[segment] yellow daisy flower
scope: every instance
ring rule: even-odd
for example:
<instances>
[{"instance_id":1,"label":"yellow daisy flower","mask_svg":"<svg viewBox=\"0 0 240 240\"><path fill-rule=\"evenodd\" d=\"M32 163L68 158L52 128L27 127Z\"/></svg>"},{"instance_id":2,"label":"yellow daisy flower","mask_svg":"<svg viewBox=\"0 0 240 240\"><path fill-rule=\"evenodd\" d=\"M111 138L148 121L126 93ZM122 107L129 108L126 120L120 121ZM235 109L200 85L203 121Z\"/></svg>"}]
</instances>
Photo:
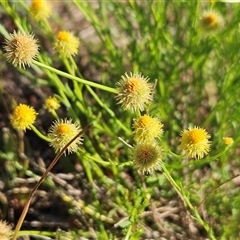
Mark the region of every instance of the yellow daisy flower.
<instances>
[{"instance_id":1,"label":"yellow daisy flower","mask_svg":"<svg viewBox=\"0 0 240 240\"><path fill-rule=\"evenodd\" d=\"M77 54L79 45L79 39L74 36L69 32L65 31L61 31L58 33L57 40L55 43L54 47L58 52L61 56L65 57L69 57L73 55Z\"/></svg>"},{"instance_id":2,"label":"yellow daisy flower","mask_svg":"<svg viewBox=\"0 0 240 240\"><path fill-rule=\"evenodd\" d=\"M50 140L50 146L54 148L55 152L58 152L62 150L65 146L68 143L78 134L80 130L80 126L76 123L72 123L72 120L64 119L65 120L61 119L62 120L56 120L51 126L48 131L48 136ZM82 144L82 139L83 138L79 137L71 143L69 147L66 150L65 154L68 153L68 154L76 152L81 144Z\"/></svg>"},{"instance_id":3,"label":"yellow daisy flower","mask_svg":"<svg viewBox=\"0 0 240 240\"><path fill-rule=\"evenodd\" d=\"M30 6L30 11L33 17L38 21L47 19L50 16L51 12L51 7L48 3L47 1L43 0L32 0L31 7Z\"/></svg>"},{"instance_id":4,"label":"yellow daisy flower","mask_svg":"<svg viewBox=\"0 0 240 240\"><path fill-rule=\"evenodd\" d=\"M231 145L233 143L233 139L229 137L224 137L223 140L225 145Z\"/></svg>"},{"instance_id":5,"label":"yellow daisy flower","mask_svg":"<svg viewBox=\"0 0 240 240\"><path fill-rule=\"evenodd\" d=\"M60 106L60 104L57 98L53 96L48 97L45 101L45 104L44 105L47 110L48 108L48 111L57 110Z\"/></svg>"},{"instance_id":6,"label":"yellow daisy flower","mask_svg":"<svg viewBox=\"0 0 240 240\"><path fill-rule=\"evenodd\" d=\"M24 132L27 128L30 129L30 126L35 122L37 114L35 110L27 105L23 104L19 104L15 109L11 118L11 123L13 127L14 128L18 130L24 130Z\"/></svg>"},{"instance_id":7,"label":"yellow daisy flower","mask_svg":"<svg viewBox=\"0 0 240 240\"><path fill-rule=\"evenodd\" d=\"M134 138L136 142L149 142L153 141L157 138L160 138L163 132L163 125L157 118L153 118L147 115L143 115L145 116L141 116L139 119L135 119L133 124L134 132Z\"/></svg>"},{"instance_id":8,"label":"yellow daisy flower","mask_svg":"<svg viewBox=\"0 0 240 240\"><path fill-rule=\"evenodd\" d=\"M181 136L180 140L181 146L180 144L181 149L185 151L187 155L193 158L195 158L200 159L204 157L204 154L208 154L208 153L210 149L210 141L208 140L210 137L210 136L205 129L204 129L197 127L191 128L191 127L187 129L189 130L185 130L181 132Z\"/></svg>"},{"instance_id":9,"label":"yellow daisy flower","mask_svg":"<svg viewBox=\"0 0 240 240\"><path fill-rule=\"evenodd\" d=\"M119 93L116 97L118 104L121 104L124 110L129 110L134 111L138 110L143 111L147 105L149 105L153 99L153 84L148 82L150 78L142 76L141 73L137 73L133 74L131 71L130 74L125 73L125 77L123 75L121 81L118 82L118 89Z\"/></svg>"}]
</instances>

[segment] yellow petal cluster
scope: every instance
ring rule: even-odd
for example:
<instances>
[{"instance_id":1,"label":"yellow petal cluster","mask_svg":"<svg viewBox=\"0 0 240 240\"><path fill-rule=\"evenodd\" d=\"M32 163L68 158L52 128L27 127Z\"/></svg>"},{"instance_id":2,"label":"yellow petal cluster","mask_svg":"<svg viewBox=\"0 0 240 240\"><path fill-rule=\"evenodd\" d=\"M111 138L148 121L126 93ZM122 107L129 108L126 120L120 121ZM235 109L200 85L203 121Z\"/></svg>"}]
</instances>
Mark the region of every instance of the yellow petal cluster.
<instances>
[{"instance_id":1,"label":"yellow petal cluster","mask_svg":"<svg viewBox=\"0 0 240 240\"><path fill-rule=\"evenodd\" d=\"M72 33L65 31L60 31L58 34L57 39L55 43L54 47L58 52L61 56L69 58L67 57L69 57L73 55L77 54L79 45L79 39L75 37Z\"/></svg>"},{"instance_id":2,"label":"yellow petal cluster","mask_svg":"<svg viewBox=\"0 0 240 240\"><path fill-rule=\"evenodd\" d=\"M153 142L156 138L160 138L163 132L163 124L156 118L154 118L148 115L144 115L139 118L134 120L133 126L134 130L134 138L136 142Z\"/></svg>"},{"instance_id":3,"label":"yellow petal cluster","mask_svg":"<svg viewBox=\"0 0 240 240\"><path fill-rule=\"evenodd\" d=\"M119 92L116 98L118 102L122 106L124 110L129 110L134 111L138 110L142 111L146 108L145 107L149 105L153 99L153 84L148 82L150 78L142 76L142 74L138 73L134 73L134 75L131 71L130 74L124 73L126 74L121 77L122 79L117 83L117 87Z\"/></svg>"},{"instance_id":4,"label":"yellow petal cluster","mask_svg":"<svg viewBox=\"0 0 240 240\"><path fill-rule=\"evenodd\" d=\"M185 151L188 156L199 159L203 158L206 153L207 155L210 149L210 142L209 140L210 136L205 129L199 127L195 127L191 128L191 127L181 132L180 145L181 149Z\"/></svg>"},{"instance_id":5,"label":"yellow petal cluster","mask_svg":"<svg viewBox=\"0 0 240 240\"><path fill-rule=\"evenodd\" d=\"M223 140L225 145L230 145L234 142L233 139L234 138L228 137L224 137Z\"/></svg>"},{"instance_id":6,"label":"yellow petal cluster","mask_svg":"<svg viewBox=\"0 0 240 240\"><path fill-rule=\"evenodd\" d=\"M60 120L56 120L50 127L48 131L48 136L50 140L50 146L54 148L55 152L58 152L62 150L65 146L67 144L78 134L80 130L80 126L76 123L72 123L72 119L62 119ZM82 144L82 139L83 138L79 137L73 141L68 147L66 150L65 154L68 153L68 154L76 152L81 144Z\"/></svg>"},{"instance_id":7,"label":"yellow petal cluster","mask_svg":"<svg viewBox=\"0 0 240 240\"><path fill-rule=\"evenodd\" d=\"M50 16L51 12L51 7L48 3L47 1L43 0L32 0L31 6L30 8L30 12L34 18L38 21L47 19Z\"/></svg>"},{"instance_id":8,"label":"yellow petal cluster","mask_svg":"<svg viewBox=\"0 0 240 240\"><path fill-rule=\"evenodd\" d=\"M44 105L47 110L48 108L48 111L57 110L60 106L60 104L57 98L53 96L48 97L45 101L45 104Z\"/></svg>"},{"instance_id":9,"label":"yellow petal cluster","mask_svg":"<svg viewBox=\"0 0 240 240\"><path fill-rule=\"evenodd\" d=\"M19 104L15 109L11 118L11 123L13 127L14 128L18 130L24 130L24 131L28 128L30 128L30 125L34 123L36 119L37 113L33 108L25 104Z\"/></svg>"}]
</instances>

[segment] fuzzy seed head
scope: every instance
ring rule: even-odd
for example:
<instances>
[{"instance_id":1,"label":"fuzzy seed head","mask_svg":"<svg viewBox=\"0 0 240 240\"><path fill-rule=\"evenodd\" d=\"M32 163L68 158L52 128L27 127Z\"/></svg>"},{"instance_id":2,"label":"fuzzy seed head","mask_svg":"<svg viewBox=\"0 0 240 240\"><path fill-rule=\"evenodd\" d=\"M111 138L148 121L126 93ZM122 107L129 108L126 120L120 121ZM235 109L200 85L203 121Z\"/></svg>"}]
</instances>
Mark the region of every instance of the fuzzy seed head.
<instances>
[{"instance_id":1,"label":"fuzzy seed head","mask_svg":"<svg viewBox=\"0 0 240 240\"><path fill-rule=\"evenodd\" d=\"M23 130L30 129L30 125L34 123L36 119L37 114L35 110L31 107L27 105L23 104L19 104L15 109L11 118L11 123L14 129L15 128L17 130Z\"/></svg>"},{"instance_id":2,"label":"fuzzy seed head","mask_svg":"<svg viewBox=\"0 0 240 240\"><path fill-rule=\"evenodd\" d=\"M65 31L60 31L58 34L57 39L55 43L54 47L58 52L61 56L69 58L67 57L69 57L73 55L76 55L78 51L79 44L80 44L78 39L69 32Z\"/></svg>"},{"instance_id":3,"label":"fuzzy seed head","mask_svg":"<svg viewBox=\"0 0 240 240\"><path fill-rule=\"evenodd\" d=\"M210 137L210 136L205 129L204 129L197 127L191 128L191 127L187 129L189 130L185 130L181 132L180 145L181 149L185 151L187 155L193 158L195 158L200 159L204 157L204 154L208 154L208 153L210 149L210 141L208 140Z\"/></svg>"},{"instance_id":4,"label":"fuzzy seed head","mask_svg":"<svg viewBox=\"0 0 240 240\"><path fill-rule=\"evenodd\" d=\"M3 240L10 240L11 229L10 225L7 225L9 224L5 221L0 220L0 239Z\"/></svg>"},{"instance_id":5,"label":"fuzzy seed head","mask_svg":"<svg viewBox=\"0 0 240 240\"><path fill-rule=\"evenodd\" d=\"M208 10L210 11L205 11L202 15L201 19L200 20L200 26L204 32L205 31L207 33L214 33L221 29L224 25L224 21L222 16L217 12L212 10Z\"/></svg>"},{"instance_id":6,"label":"fuzzy seed head","mask_svg":"<svg viewBox=\"0 0 240 240\"><path fill-rule=\"evenodd\" d=\"M145 116L141 116L139 119L135 119L133 124L134 132L134 138L136 142L151 142L155 140L156 138L160 138L163 132L163 124L157 118L153 118L147 115L143 115Z\"/></svg>"},{"instance_id":7,"label":"fuzzy seed head","mask_svg":"<svg viewBox=\"0 0 240 240\"><path fill-rule=\"evenodd\" d=\"M80 130L80 126L76 123L72 123L72 120L64 119L65 120L61 119L62 120L56 120L51 126L48 131L48 136L50 139L50 146L54 148L55 152L58 152L62 150L66 144L70 142L79 132ZM82 139L83 138L79 137L75 140L74 140L66 150L65 154L68 153L68 154L76 152L81 144L82 144Z\"/></svg>"},{"instance_id":8,"label":"fuzzy seed head","mask_svg":"<svg viewBox=\"0 0 240 240\"><path fill-rule=\"evenodd\" d=\"M141 73L137 73L133 74L131 71L130 74L124 73L126 74L121 77L122 78L118 83L117 85L119 93L116 98L118 102L118 104L121 104L124 110L129 110L134 111L138 110L143 111L147 105L148 105L152 102L153 98L153 84L148 82L150 78L142 76Z\"/></svg>"},{"instance_id":9,"label":"fuzzy seed head","mask_svg":"<svg viewBox=\"0 0 240 240\"><path fill-rule=\"evenodd\" d=\"M146 173L144 172L150 173L154 171L154 170L161 169L162 159L162 153L160 147L153 143L140 143L134 148L133 159L133 166L141 172Z\"/></svg>"},{"instance_id":10,"label":"fuzzy seed head","mask_svg":"<svg viewBox=\"0 0 240 240\"><path fill-rule=\"evenodd\" d=\"M48 108L48 112L49 111L57 110L60 106L60 104L56 97L52 96L48 97L45 101L45 104L44 105L47 110Z\"/></svg>"},{"instance_id":11,"label":"fuzzy seed head","mask_svg":"<svg viewBox=\"0 0 240 240\"><path fill-rule=\"evenodd\" d=\"M47 1L43 0L32 0L31 7L30 6L30 11L33 17L38 21L47 19L50 16L51 12L51 7L48 3Z\"/></svg>"},{"instance_id":12,"label":"fuzzy seed head","mask_svg":"<svg viewBox=\"0 0 240 240\"><path fill-rule=\"evenodd\" d=\"M26 65L30 66L30 64L36 57L38 53L38 49L37 40L34 39L34 35L32 34L23 33L19 32L18 33L14 31L14 33L10 34L10 38L5 40L5 44L4 48L6 52L5 54L8 61L13 63L14 66L17 66L25 68L25 64Z\"/></svg>"}]
</instances>

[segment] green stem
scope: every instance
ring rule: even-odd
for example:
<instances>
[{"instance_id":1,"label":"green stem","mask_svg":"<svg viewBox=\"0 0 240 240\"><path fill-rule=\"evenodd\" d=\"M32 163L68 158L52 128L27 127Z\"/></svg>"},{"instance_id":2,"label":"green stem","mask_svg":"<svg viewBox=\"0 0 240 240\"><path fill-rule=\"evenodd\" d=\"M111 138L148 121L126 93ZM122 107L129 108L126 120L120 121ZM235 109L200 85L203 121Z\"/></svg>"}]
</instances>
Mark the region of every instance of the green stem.
<instances>
[{"instance_id":1,"label":"green stem","mask_svg":"<svg viewBox=\"0 0 240 240\"><path fill-rule=\"evenodd\" d=\"M59 70L55 68L49 66L45 64L39 62L35 60L33 60L32 63L38 66L49 70L57 74L58 75L65 77L74 81L76 81L83 84L97 88L102 89L102 90L117 94L118 92L118 90L114 88L109 87L87 80L77 77L65 72Z\"/></svg>"},{"instance_id":2,"label":"green stem","mask_svg":"<svg viewBox=\"0 0 240 240\"><path fill-rule=\"evenodd\" d=\"M224 154L232 145L228 145L221 151L213 156L209 157L204 159L192 160L185 164L172 165L168 167L171 167L171 169L181 169L192 165L197 166L201 166L205 164L213 161L218 160L218 158ZM169 150L167 150L165 151L171 155L176 158L181 159L186 157L186 155L178 155L174 153Z\"/></svg>"},{"instance_id":3,"label":"green stem","mask_svg":"<svg viewBox=\"0 0 240 240\"><path fill-rule=\"evenodd\" d=\"M69 62L69 59L64 57L62 59L64 63L66 68L67 68L68 72L69 73L74 76L76 76L75 71L79 72L76 65L74 61L71 56L71 62ZM82 101L83 103L82 87L83 86L81 83L81 87L78 83L79 82L73 81L74 87L74 92L76 96L79 100L80 101L79 104L81 104L81 108L83 108Z\"/></svg>"},{"instance_id":4,"label":"green stem","mask_svg":"<svg viewBox=\"0 0 240 240\"><path fill-rule=\"evenodd\" d=\"M59 117L56 111L57 110L51 109L49 112L52 114L55 119L59 120Z\"/></svg>"},{"instance_id":5,"label":"green stem","mask_svg":"<svg viewBox=\"0 0 240 240\"><path fill-rule=\"evenodd\" d=\"M182 155L179 155L172 152L171 150L167 149L167 153L168 153L174 157L178 159L181 159L187 156Z\"/></svg>"},{"instance_id":6,"label":"green stem","mask_svg":"<svg viewBox=\"0 0 240 240\"><path fill-rule=\"evenodd\" d=\"M84 158L83 158L81 162L85 170L87 177L88 180L90 184L93 184L94 180L93 181L93 176L91 170L91 166L89 162Z\"/></svg>"},{"instance_id":7,"label":"green stem","mask_svg":"<svg viewBox=\"0 0 240 240\"><path fill-rule=\"evenodd\" d=\"M182 200L190 209L194 215L195 218L197 222L203 226L208 234L210 238L210 239L215 240L217 240L216 239L211 228L210 227L207 222L204 221L199 214L199 213L196 208L192 205L188 198L182 190L171 176L164 164L162 165L162 169L163 171L165 176L177 192L179 196Z\"/></svg>"},{"instance_id":8,"label":"green stem","mask_svg":"<svg viewBox=\"0 0 240 240\"><path fill-rule=\"evenodd\" d=\"M52 141L51 140L40 132L34 125L32 125L30 126L32 130L36 133L37 136L44 140L48 142Z\"/></svg>"},{"instance_id":9,"label":"green stem","mask_svg":"<svg viewBox=\"0 0 240 240\"><path fill-rule=\"evenodd\" d=\"M62 60L69 73L70 74L75 76L75 72L72 66L70 66L70 64L67 58L63 57L62 56Z\"/></svg>"},{"instance_id":10,"label":"green stem","mask_svg":"<svg viewBox=\"0 0 240 240\"><path fill-rule=\"evenodd\" d=\"M91 88L90 86L86 86L87 89L94 98L102 108L103 108L109 113L111 117L115 119L116 123L127 133L129 134L132 132L117 118L116 118L115 114L111 109L107 107L107 105L102 102L102 101L97 95Z\"/></svg>"},{"instance_id":11,"label":"green stem","mask_svg":"<svg viewBox=\"0 0 240 240\"><path fill-rule=\"evenodd\" d=\"M194 165L202 165L213 161L216 160L222 155L229 149L230 145L226 147L222 150L222 151L211 157L205 158L207 159L202 159L190 161L190 162L180 166L180 168L189 167L187 166Z\"/></svg>"},{"instance_id":12,"label":"green stem","mask_svg":"<svg viewBox=\"0 0 240 240\"><path fill-rule=\"evenodd\" d=\"M21 20L18 14L17 15L17 11L13 8L15 7L10 6L8 2L9 1L1 1L1 3L5 9L6 12L12 17L14 21L17 26L18 30L20 30L22 32L26 32L26 29L23 29L22 25L23 27L23 25Z\"/></svg>"},{"instance_id":13,"label":"green stem","mask_svg":"<svg viewBox=\"0 0 240 240\"><path fill-rule=\"evenodd\" d=\"M124 240L128 240L132 231L132 229L133 225L131 223L128 228L127 234L124 239Z\"/></svg>"},{"instance_id":14,"label":"green stem","mask_svg":"<svg viewBox=\"0 0 240 240\"><path fill-rule=\"evenodd\" d=\"M41 236L56 237L57 234L54 232L43 231L33 230L25 230L23 231L19 231L18 236Z\"/></svg>"},{"instance_id":15,"label":"green stem","mask_svg":"<svg viewBox=\"0 0 240 240\"><path fill-rule=\"evenodd\" d=\"M137 109L135 113L136 113L136 117L139 118L141 117L141 113L139 109Z\"/></svg>"},{"instance_id":16,"label":"green stem","mask_svg":"<svg viewBox=\"0 0 240 240\"><path fill-rule=\"evenodd\" d=\"M72 56L71 55L69 59L70 61L70 62L73 67L73 68L76 72L79 77L83 78L82 74L80 73L75 61L74 60Z\"/></svg>"},{"instance_id":17,"label":"green stem","mask_svg":"<svg viewBox=\"0 0 240 240\"><path fill-rule=\"evenodd\" d=\"M60 95L64 100L65 104L67 104L68 107L71 107L71 104L70 104L66 95L67 93L69 97L69 93L66 90L66 88L62 82L56 74L52 74L54 73L48 69L50 71L45 71L45 72L56 88L57 88ZM44 58L40 55L38 55L39 64L41 64L47 66L49 66L45 64L45 62ZM33 65L36 67L37 67L37 65Z\"/></svg>"}]
</instances>

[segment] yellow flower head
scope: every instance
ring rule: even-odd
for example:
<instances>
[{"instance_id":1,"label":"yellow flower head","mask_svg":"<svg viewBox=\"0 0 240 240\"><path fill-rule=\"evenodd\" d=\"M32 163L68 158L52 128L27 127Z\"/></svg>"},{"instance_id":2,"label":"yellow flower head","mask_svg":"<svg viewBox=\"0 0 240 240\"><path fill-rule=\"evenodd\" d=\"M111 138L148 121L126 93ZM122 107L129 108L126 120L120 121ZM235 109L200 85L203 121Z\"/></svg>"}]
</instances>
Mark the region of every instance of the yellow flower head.
<instances>
[{"instance_id":1,"label":"yellow flower head","mask_svg":"<svg viewBox=\"0 0 240 240\"><path fill-rule=\"evenodd\" d=\"M160 147L153 143L140 143L134 148L133 159L133 166L140 171L144 173L144 172L148 172L150 173L155 170L160 169L161 169L162 159L162 153Z\"/></svg>"},{"instance_id":2,"label":"yellow flower head","mask_svg":"<svg viewBox=\"0 0 240 240\"><path fill-rule=\"evenodd\" d=\"M30 6L30 11L33 17L38 21L47 19L50 16L51 12L51 8L47 1L43 0L32 0L31 7Z\"/></svg>"},{"instance_id":3,"label":"yellow flower head","mask_svg":"<svg viewBox=\"0 0 240 240\"><path fill-rule=\"evenodd\" d=\"M80 44L78 39L69 32L65 31L61 31L58 33L57 40L55 43L54 48L58 51L61 56L65 57L69 57L72 55L73 55L77 54L79 45Z\"/></svg>"},{"instance_id":4,"label":"yellow flower head","mask_svg":"<svg viewBox=\"0 0 240 240\"><path fill-rule=\"evenodd\" d=\"M224 21L222 16L217 12L212 10L208 10L203 13L201 18L200 21L200 27L206 32L210 33L214 33L221 29L224 25Z\"/></svg>"},{"instance_id":5,"label":"yellow flower head","mask_svg":"<svg viewBox=\"0 0 240 240\"><path fill-rule=\"evenodd\" d=\"M145 116L142 116L138 119L134 120L133 126L134 130L134 138L136 142L151 142L155 140L155 138L160 138L163 132L163 125L157 118L153 118L147 115L143 115Z\"/></svg>"},{"instance_id":6,"label":"yellow flower head","mask_svg":"<svg viewBox=\"0 0 240 240\"><path fill-rule=\"evenodd\" d=\"M229 137L224 137L223 140L225 145L231 145L233 143L233 139Z\"/></svg>"},{"instance_id":7,"label":"yellow flower head","mask_svg":"<svg viewBox=\"0 0 240 240\"><path fill-rule=\"evenodd\" d=\"M50 140L50 146L54 148L55 152L58 152L62 150L65 146L68 143L78 134L80 130L80 126L76 123L72 123L72 120L62 119L60 120L56 120L51 126L48 131L48 136ZM68 154L73 153L77 151L80 144L81 146L82 142L82 138L80 137L79 137L71 143L69 147L66 150Z\"/></svg>"},{"instance_id":8,"label":"yellow flower head","mask_svg":"<svg viewBox=\"0 0 240 240\"><path fill-rule=\"evenodd\" d=\"M3 240L10 240L11 228L6 221L4 221L0 220L0 239Z\"/></svg>"},{"instance_id":9,"label":"yellow flower head","mask_svg":"<svg viewBox=\"0 0 240 240\"><path fill-rule=\"evenodd\" d=\"M17 66L25 68L25 64L26 65L30 66L30 64L36 57L38 53L38 47L37 42L32 34L23 33L19 32L18 33L14 31L14 33L10 34L10 38L6 40L4 48L6 52L5 54L8 61L13 63L14 66Z\"/></svg>"},{"instance_id":10,"label":"yellow flower head","mask_svg":"<svg viewBox=\"0 0 240 240\"><path fill-rule=\"evenodd\" d=\"M37 114L35 110L27 105L23 104L19 104L15 109L11 118L11 123L13 127L14 128L18 130L24 130L24 132L27 128L29 129L31 124L32 124L35 122Z\"/></svg>"},{"instance_id":11,"label":"yellow flower head","mask_svg":"<svg viewBox=\"0 0 240 240\"><path fill-rule=\"evenodd\" d=\"M210 138L210 135L205 131L207 130L197 127L191 128L191 127L187 129L189 130L185 130L181 132L181 136L180 140L181 146L180 144L181 149L185 151L187 155L193 158L197 158L199 159L203 158L204 154L208 154L208 153L210 149L210 143L208 139Z\"/></svg>"},{"instance_id":12,"label":"yellow flower head","mask_svg":"<svg viewBox=\"0 0 240 240\"><path fill-rule=\"evenodd\" d=\"M48 97L45 101L45 104L44 105L47 110L48 108L48 111L57 110L60 106L60 104L56 97L52 96L54 97L50 96L52 97Z\"/></svg>"},{"instance_id":13,"label":"yellow flower head","mask_svg":"<svg viewBox=\"0 0 240 240\"><path fill-rule=\"evenodd\" d=\"M121 104L124 110L128 110L134 111L138 110L143 111L148 104L153 100L153 85L152 83L148 83L149 79L148 77L145 77L140 74L142 73L137 73L133 74L131 71L130 74L125 73L125 76L123 75L121 80L118 83L118 90L119 92L116 98L118 102L118 104Z\"/></svg>"}]
</instances>

